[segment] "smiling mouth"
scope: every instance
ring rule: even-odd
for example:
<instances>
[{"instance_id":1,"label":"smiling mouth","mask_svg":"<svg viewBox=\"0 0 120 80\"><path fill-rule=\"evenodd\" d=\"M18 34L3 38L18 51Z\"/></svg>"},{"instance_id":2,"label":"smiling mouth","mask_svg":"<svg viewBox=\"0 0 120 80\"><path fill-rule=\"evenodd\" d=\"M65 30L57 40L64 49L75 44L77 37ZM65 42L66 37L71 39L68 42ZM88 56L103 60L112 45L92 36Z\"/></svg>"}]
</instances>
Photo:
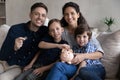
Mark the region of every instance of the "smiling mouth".
<instances>
[{"instance_id":1,"label":"smiling mouth","mask_svg":"<svg viewBox=\"0 0 120 80\"><path fill-rule=\"evenodd\" d=\"M55 37L58 37L58 35L55 35Z\"/></svg>"},{"instance_id":2,"label":"smiling mouth","mask_svg":"<svg viewBox=\"0 0 120 80\"><path fill-rule=\"evenodd\" d=\"M42 23L42 21L40 20L35 21L38 23Z\"/></svg>"},{"instance_id":3,"label":"smiling mouth","mask_svg":"<svg viewBox=\"0 0 120 80\"><path fill-rule=\"evenodd\" d=\"M69 20L69 22L72 22L72 20Z\"/></svg>"},{"instance_id":4,"label":"smiling mouth","mask_svg":"<svg viewBox=\"0 0 120 80\"><path fill-rule=\"evenodd\" d=\"M83 43L78 43L81 44L85 44Z\"/></svg>"}]
</instances>

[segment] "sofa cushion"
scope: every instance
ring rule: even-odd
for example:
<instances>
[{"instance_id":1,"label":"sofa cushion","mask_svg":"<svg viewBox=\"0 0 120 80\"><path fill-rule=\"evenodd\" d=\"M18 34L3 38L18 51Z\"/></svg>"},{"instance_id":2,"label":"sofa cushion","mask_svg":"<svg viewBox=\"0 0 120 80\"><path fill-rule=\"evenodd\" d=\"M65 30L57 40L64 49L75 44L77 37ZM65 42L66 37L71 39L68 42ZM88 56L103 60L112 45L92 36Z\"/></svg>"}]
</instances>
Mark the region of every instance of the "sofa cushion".
<instances>
[{"instance_id":1,"label":"sofa cushion","mask_svg":"<svg viewBox=\"0 0 120 80\"><path fill-rule=\"evenodd\" d=\"M0 50L2 45L2 44L5 38L10 27L11 26L9 26L5 24L3 25L1 25L0 28Z\"/></svg>"},{"instance_id":2,"label":"sofa cushion","mask_svg":"<svg viewBox=\"0 0 120 80\"><path fill-rule=\"evenodd\" d=\"M100 33L99 34L98 28L91 27L90 29L91 29L92 34L92 38L96 38Z\"/></svg>"},{"instance_id":3,"label":"sofa cushion","mask_svg":"<svg viewBox=\"0 0 120 80\"><path fill-rule=\"evenodd\" d=\"M120 64L120 30L117 31L113 33L101 34L96 38L99 40L99 41L104 51L104 53L105 53L103 58L102 59L102 63L104 64L106 71L106 78L108 79L112 79L116 78L119 68Z\"/></svg>"},{"instance_id":4,"label":"sofa cushion","mask_svg":"<svg viewBox=\"0 0 120 80\"><path fill-rule=\"evenodd\" d=\"M13 79L21 73L21 68L19 66L13 65L14 66L10 66L10 68L6 71L4 73L0 74L0 80L15 80ZM12 74L12 75L11 76L11 74Z\"/></svg>"}]
</instances>

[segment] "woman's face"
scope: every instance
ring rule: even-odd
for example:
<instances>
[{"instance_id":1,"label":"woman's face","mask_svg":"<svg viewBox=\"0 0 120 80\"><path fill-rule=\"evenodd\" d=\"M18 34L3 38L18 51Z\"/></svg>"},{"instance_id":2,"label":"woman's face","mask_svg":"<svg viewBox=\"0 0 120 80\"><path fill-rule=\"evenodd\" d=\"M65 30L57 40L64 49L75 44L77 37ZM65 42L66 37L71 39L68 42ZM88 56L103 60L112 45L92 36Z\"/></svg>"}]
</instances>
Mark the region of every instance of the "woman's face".
<instances>
[{"instance_id":1,"label":"woman's face","mask_svg":"<svg viewBox=\"0 0 120 80\"><path fill-rule=\"evenodd\" d=\"M68 24L68 25L73 26L77 26L77 22L80 15L80 14L76 12L76 10L72 7L67 7L64 12L64 18Z\"/></svg>"}]
</instances>

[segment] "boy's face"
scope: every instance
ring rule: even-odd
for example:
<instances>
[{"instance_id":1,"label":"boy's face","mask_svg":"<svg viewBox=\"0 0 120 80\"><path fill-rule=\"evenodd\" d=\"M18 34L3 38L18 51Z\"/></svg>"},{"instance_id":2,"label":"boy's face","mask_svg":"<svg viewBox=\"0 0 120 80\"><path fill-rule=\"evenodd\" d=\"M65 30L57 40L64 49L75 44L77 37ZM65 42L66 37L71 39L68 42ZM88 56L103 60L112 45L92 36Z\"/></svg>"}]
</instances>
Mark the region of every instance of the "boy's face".
<instances>
[{"instance_id":1,"label":"boy's face","mask_svg":"<svg viewBox=\"0 0 120 80\"><path fill-rule=\"evenodd\" d=\"M53 22L49 27L49 34L53 37L55 41L57 41L61 40L62 33L64 30L58 22Z\"/></svg>"},{"instance_id":2,"label":"boy's face","mask_svg":"<svg viewBox=\"0 0 120 80\"><path fill-rule=\"evenodd\" d=\"M89 35L88 37L87 32L82 33L84 34L78 34L76 37L77 44L81 47L86 45L87 44L89 40Z\"/></svg>"},{"instance_id":3,"label":"boy's face","mask_svg":"<svg viewBox=\"0 0 120 80\"><path fill-rule=\"evenodd\" d=\"M45 21L47 14L46 10L45 9L41 7L37 7L37 8L33 10L30 14L30 18L31 20L32 26L39 27L43 25Z\"/></svg>"}]
</instances>

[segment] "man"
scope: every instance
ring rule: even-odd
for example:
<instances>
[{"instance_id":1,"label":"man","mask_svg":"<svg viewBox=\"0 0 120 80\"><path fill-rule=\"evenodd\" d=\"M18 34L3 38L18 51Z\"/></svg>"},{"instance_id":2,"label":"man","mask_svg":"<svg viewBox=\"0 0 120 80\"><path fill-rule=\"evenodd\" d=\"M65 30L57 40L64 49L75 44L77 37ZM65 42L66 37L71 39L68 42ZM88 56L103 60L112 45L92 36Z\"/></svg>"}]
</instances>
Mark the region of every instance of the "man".
<instances>
[{"instance_id":1,"label":"man","mask_svg":"<svg viewBox=\"0 0 120 80\"><path fill-rule=\"evenodd\" d=\"M40 2L41 3L36 3L32 5L31 10L29 15L31 20L29 22L25 23L18 24L14 25L10 28L6 38L4 42L0 51L0 66L2 65L3 69L2 67L3 70L0 70L1 72L0 76L0 80L13 80L16 76L20 74L21 70L22 67L23 69L25 65L26 66L32 59L39 50L38 45L38 44L43 36L48 32L47 27L43 26L44 23L47 15L48 11L47 7L42 3ZM15 66L16 65L18 66Z\"/></svg>"}]
</instances>

